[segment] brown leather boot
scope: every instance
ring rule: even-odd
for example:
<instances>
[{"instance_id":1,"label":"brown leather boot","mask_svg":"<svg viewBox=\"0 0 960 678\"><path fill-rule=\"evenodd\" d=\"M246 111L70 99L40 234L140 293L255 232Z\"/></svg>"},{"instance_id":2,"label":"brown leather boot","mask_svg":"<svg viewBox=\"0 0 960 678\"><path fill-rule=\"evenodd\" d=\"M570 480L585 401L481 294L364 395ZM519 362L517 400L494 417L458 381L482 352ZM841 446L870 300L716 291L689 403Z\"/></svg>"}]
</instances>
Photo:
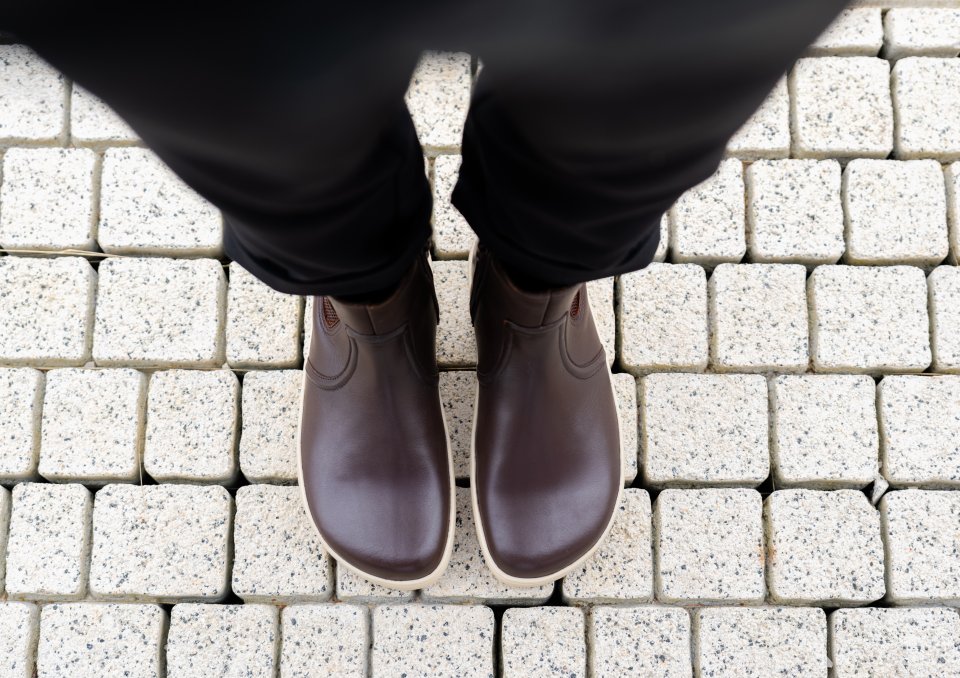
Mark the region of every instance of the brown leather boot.
<instances>
[{"instance_id":1,"label":"brown leather boot","mask_svg":"<svg viewBox=\"0 0 960 678\"><path fill-rule=\"evenodd\" d=\"M591 314L585 283L531 294L516 287L486 248L476 246L471 254L472 278L470 309L478 346L477 391L471 466L471 489L475 519L482 551L495 577L510 585L539 585L557 579L582 564L593 554L611 527L623 486L618 414L604 352Z\"/></svg>"},{"instance_id":2,"label":"brown leather boot","mask_svg":"<svg viewBox=\"0 0 960 678\"><path fill-rule=\"evenodd\" d=\"M341 564L375 583L401 589L421 588L436 580L449 562L454 532L454 477L449 443L438 388L435 339L439 309L425 249L388 299L375 305L342 303L331 297L314 297L312 338L304 368L299 447L299 480L305 504L329 553Z\"/></svg>"}]
</instances>

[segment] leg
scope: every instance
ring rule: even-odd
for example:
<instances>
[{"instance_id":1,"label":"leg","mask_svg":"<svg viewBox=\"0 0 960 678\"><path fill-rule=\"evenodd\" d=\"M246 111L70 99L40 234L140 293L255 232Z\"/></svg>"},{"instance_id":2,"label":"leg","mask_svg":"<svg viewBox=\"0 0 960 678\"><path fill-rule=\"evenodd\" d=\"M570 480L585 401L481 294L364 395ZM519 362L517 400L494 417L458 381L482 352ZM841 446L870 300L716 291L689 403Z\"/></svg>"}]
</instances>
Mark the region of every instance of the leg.
<instances>
[{"instance_id":1,"label":"leg","mask_svg":"<svg viewBox=\"0 0 960 678\"><path fill-rule=\"evenodd\" d=\"M452 200L484 243L512 272L555 285L565 285L642 268L651 261L659 240L659 218L681 193L709 176L716 169L727 141L760 103L792 61L845 4L842 0L781 1L747 0L719 3L697 0L651 3L615 0L592 3L567 2L548 29L532 14L514 17L515 29L494 43L481 44L484 67L477 84L463 139L463 163Z\"/></svg>"},{"instance_id":2,"label":"leg","mask_svg":"<svg viewBox=\"0 0 960 678\"><path fill-rule=\"evenodd\" d=\"M419 50L376 38L388 16L370 23L359 12L330 18L321 10L277 9L247 17L239 9L213 23L172 11L120 28L102 21L102 7L72 10L68 2L56 11L78 15L54 24L44 15L51 9L41 2L4 24L49 61L111 104L178 175L225 213L225 253L271 286L286 293L358 295L395 285L429 237L430 196L421 150L402 98Z\"/></svg>"}]
</instances>

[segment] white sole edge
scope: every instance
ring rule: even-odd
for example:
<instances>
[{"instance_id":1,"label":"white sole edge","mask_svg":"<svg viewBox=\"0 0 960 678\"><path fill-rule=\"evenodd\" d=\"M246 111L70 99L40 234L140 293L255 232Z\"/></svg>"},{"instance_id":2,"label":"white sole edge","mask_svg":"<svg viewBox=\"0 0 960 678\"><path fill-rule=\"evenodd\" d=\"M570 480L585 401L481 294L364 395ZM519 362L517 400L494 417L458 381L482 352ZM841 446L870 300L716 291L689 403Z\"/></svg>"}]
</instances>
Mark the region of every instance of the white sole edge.
<instances>
[{"instance_id":1,"label":"white sole edge","mask_svg":"<svg viewBox=\"0 0 960 678\"><path fill-rule=\"evenodd\" d=\"M456 516L456 489L452 450L442 399L438 392L438 398L444 429L446 444L449 475L450 502L449 521L446 541L442 558L437 567L430 573L418 579L406 580L390 580L369 573L351 564L327 545L313 517L308 504L303 481L301 439L303 416L303 403L307 377L306 364L310 346L305 346L304 351L304 360L299 407L300 416L298 420L296 436L297 466L297 478L302 505L313 528L327 554L336 560L337 567L343 567L357 575L377 585L400 590L409 591L424 588L434 583L442 576L450 561L454 540Z\"/></svg>"}]
</instances>

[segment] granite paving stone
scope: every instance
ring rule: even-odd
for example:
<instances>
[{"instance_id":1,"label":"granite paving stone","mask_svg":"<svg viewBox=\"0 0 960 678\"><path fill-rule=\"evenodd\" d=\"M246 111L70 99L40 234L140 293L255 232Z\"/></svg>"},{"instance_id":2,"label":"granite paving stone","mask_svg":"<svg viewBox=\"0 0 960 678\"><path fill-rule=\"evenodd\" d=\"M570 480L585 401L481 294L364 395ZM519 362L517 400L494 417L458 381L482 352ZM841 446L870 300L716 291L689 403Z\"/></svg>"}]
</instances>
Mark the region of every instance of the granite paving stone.
<instances>
[{"instance_id":1,"label":"granite paving stone","mask_svg":"<svg viewBox=\"0 0 960 678\"><path fill-rule=\"evenodd\" d=\"M708 179L685 192L670 209L670 248L673 261L677 263L697 263L709 268L723 262L739 262L746 253L744 188L742 163L737 159L729 158L722 161L716 172Z\"/></svg>"},{"instance_id":2,"label":"granite paving stone","mask_svg":"<svg viewBox=\"0 0 960 678\"><path fill-rule=\"evenodd\" d=\"M398 678L414 676L430 676L434 678L494 678L493 656L494 616L491 608L475 605L413 605L383 605L373 608L372 617L373 638L371 652L371 674L380 678Z\"/></svg>"},{"instance_id":3,"label":"granite paving stone","mask_svg":"<svg viewBox=\"0 0 960 678\"><path fill-rule=\"evenodd\" d=\"M107 258L100 263L93 340L93 359L99 365L134 365L154 367L218 367L224 363L224 328L226 278L221 263L212 259L178 259L154 257Z\"/></svg>"},{"instance_id":4,"label":"granite paving stone","mask_svg":"<svg viewBox=\"0 0 960 678\"><path fill-rule=\"evenodd\" d=\"M884 595L884 558L879 514L863 493L857 490L824 491L805 489L787 489L773 491L765 500L764 507L768 554L766 568L771 601L791 605L820 605L825 606L862 605L881 599Z\"/></svg>"},{"instance_id":5,"label":"granite paving stone","mask_svg":"<svg viewBox=\"0 0 960 678\"><path fill-rule=\"evenodd\" d=\"M336 597L338 601L360 604L383 603L393 603L409 601L414 598L415 592L406 590L395 589L374 583L342 566L335 566L336 584Z\"/></svg>"},{"instance_id":6,"label":"granite paving stone","mask_svg":"<svg viewBox=\"0 0 960 678\"><path fill-rule=\"evenodd\" d=\"M632 483L638 474L639 439L639 414L637 400L637 379L629 373L614 373L611 377L619 414L620 438L624 483L628 485Z\"/></svg>"},{"instance_id":7,"label":"granite paving stone","mask_svg":"<svg viewBox=\"0 0 960 678\"><path fill-rule=\"evenodd\" d=\"M621 363L625 369L635 374L664 370L702 372L707 366L709 341L707 279L704 269L700 265L652 263L643 269L619 276L619 302L618 315Z\"/></svg>"},{"instance_id":8,"label":"granite paving stone","mask_svg":"<svg viewBox=\"0 0 960 678\"><path fill-rule=\"evenodd\" d=\"M303 297L296 295L284 294L271 288L233 261L229 267L229 283L227 293L227 312L225 334L227 364L234 368L286 368L297 367L300 362L300 338L302 329Z\"/></svg>"},{"instance_id":9,"label":"granite paving stone","mask_svg":"<svg viewBox=\"0 0 960 678\"><path fill-rule=\"evenodd\" d=\"M40 428L45 379L45 372L29 367L14 368L0 368L0 483L11 483L19 481L36 479L40 448Z\"/></svg>"},{"instance_id":10,"label":"granite paving stone","mask_svg":"<svg viewBox=\"0 0 960 678\"><path fill-rule=\"evenodd\" d=\"M891 82L895 114L895 155L899 158L934 158L944 161L960 160L960 60L954 58L908 57L898 61L893 68Z\"/></svg>"},{"instance_id":11,"label":"granite paving stone","mask_svg":"<svg viewBox=\"0 0 960 678\"><path fill-rule=\"evenodd\" d=\"M167 674L169 678L185 678L197 676L218 676L224 678L272 678L276 675L280 642L279 609L273 606L260 604L230 605L216 605L197 603L184 603L173 606L166 646Z\"/></svg>"},{"instance_id":12,"label":"granite paving stone","mask_svg":"<svg viewBox=\"0 0 960 678\"><path fill-rule=\"evenodd\" d=\"M869 375L817 374L779 375L770 380L771 461L773 476L777 487L805 487L814 489L863 488L873 480L879 471L879 437L875 399L875 382Z\"/></svg>"},{"instance_id":13,"label":"granite paving stone","mask_svg":"<svg viewBox=\"0 0 960 678\"><path fill-rule=\"evenodd\" d=\"M90 593L95 599L125 601L178 602L222 599L229 591L230 534L232 525L233 499L223 487L168 484L137 486L115 484L106 486L97 492L93 513L93 541L90 562Z\"/></svg>"},{"instance_id":14,"label":"granite paving stone","mask_svg":"<svg viewBox=\"0 0 960 678\"><path fill-rule=\"evenodd\" d=\"M472 370L441 371L439 379L439 387L446 425L451 447L456 478L468 478L470 474L470 455L476 393L476 372Z\"/></svg>"},{"instance_id":15,"label":"granite paving stone","mask_svg":"<svg viewBox=\"0 0 960 678\"><path fill-rule=\"evenodd\" d=\"M806 296L806 269L796 264L719 264L708 281L711 335L711 363L716 372L804 372L809 364L808 337L808 316Z\"/></svg>"},{"instance_id":16,"label":"granite paving stone","mask_svg":"<svg viewBox=\"0 0 960 678\"><path fill-rule=\"evenodd\" d=\"M853 264L889 264L900 263L928 266L940 263L947 255L949 250L943 171L936 160L886 160L856 159L849 162L843 173L843 197L847 246L845 260Z\"/></svg>"},{"instance_id":17,"label":"granite paving stone","mask_svg":"<svg viewBox=\"0 0 960 678\"><path fill-rule=\"evenodd\" d=\"M90 492L80 484L20 483L13 488L10 514L6 561L6 591L9 599L50 601L80 599L86 595L87 588L92 500Z\"/></svg>"},{"instance_id":18,"label":"granite paving stone","mask_svg":"<svg viewBox=\"0 0 960 678\"><path fill-rule=\"evenodd\" d=\"M885 42L882 54L886 59L895 60L908 56L923 56L956 57L960 52L960 7L947 8L897 7L885 13L883 22L885 35Z\"/></svg>"},{"instance_id":19,"label":"granite paving stone","mask_svg":"<svg viewBox=\"0 0 960 678\"><path fill-rule=\"evenodd\" d=\"M837 263L844 251L844 222L841 198L841 171L839 163L833 160L787 159L783 160L760 160L747 167L745 177L747 201L746 223L749 260L756 262L800 263L808 266Z\"/></svg>"},{"instance_id":20,"label":"granite paving stone","mask_svg":"<svg viewBox=\"0 0 960 678\"><path fill-rule=\"evenodd\" d=\"M240 467L246 479L252 483L291 484L297 481L297 432L300 415L299 403L302 384L302 370L265 370L247 372L244 376L241 398L242 406L242 431L239 443L239 459Z\"/></svg>"},{"instance_id":21,"label":"granite paving stone","mask_svg":"<svg viewBox=\"0 0 960 678\"><path fill-rule=\"evenodd\" d=\"M154 254L183 257L219 257L222 253L222 218L218 210L188 187L150 149L132 148L109 148L104 153L100 184L100 215L97 240L103 251L118 254Z\"/></svg>"},{"instance_id":22,"label":"granite paving stone","mask_svg":"<svg viewBox=\"0 0 960 678\"><path fill-rule=\"evenodd\" d=\"M331 559L323 548L315 527L302 504L299 488L290 486L250 485L238 489L236 496L236 510L233 542L232 591L246 602L291 602L324 601L331 597L334 586Z\"/></svg>"},{"instance_id":23,"label":"granite paving stone","mask_svg":"<svg viewBox=\"0 0 960 678\"><path fill-rule=\"evenodd\" d=\"M335 676L339 678L367 678L367 654L370 643L369 614L366 608L358 605L330 604L310 605L304 604L287 606L281 611L280 675L284 678L312 678L318 675Z\"/></svg>"},{"instance_id":24,"label":"granite paving stone","mask_svg":"<svg viewBox=\"0 0 960 678\"><path fill-rule=\"evenodd\" d=\"M0 298L0 365L28 365L34 367L82 365L90 359L93 324L94 295L97 284L97 273L83 257L57 257L49 260L23 256L0 256L0 279L5 284Z\"/></svg>"},{"instance_id":25,"label":"granite paving stone","mask_svg":"<svg viewBox=\"0 0 960 678\"><path fill-rule=\"evenodd\" d=\"M432 220L435 251L440 259L466 259L476 239L476 235L469 226L464 218L451 202L451 195L458 176L461 160L461 155L439 155L434 159L433 210Z\"/></svg>"},{"instance_id":26,"label":"granite paving stone","mask_svg":"<svg viewBox=\"0 0 960 678\"><path fill-rule=\"evenodd\" d=\"M562 587L563 600L568 603L583 604L626 602L638 603L651 601L653 597L653 569L651 507L649 494L646 490L629 488L625 490L610 532L595 554L580 568L573 571L563 578Z\"/></svg>"},{"instance_id":27,"label":"granite paving stone","mask_svg":"<svg viewBox=\"0 0 960 678\"><path fill-rule=\"evenodd\" d=\"M148 389L146 426L144 438L144 471L159 482L209 483L231 484L237 476L237 447L239 416L240 384L235 374L228 370L190 370L177 369L156 371L150 377Z\"/></svg>"},{"instance_id":28,"label":"granite paving stone","mask_svg":"<svg viewBox=\"0 0 960 678\"><path fill-rule=\"evenodd\" d=\"M590 675L599 678L645 678L651 676L666 678L687 678L692 675L691 657L690 620L689 613L682 608L652 605L623 607L594 606L588 614L588 635Z\"/></svg>"},{"instance_id":29,"label":"granite paving stone","mask_svg":"<svg viewBox=\"0 0 960 678\"><path fill-rule=\"evenodd\" d=\"M893 114L889 84L890 66L885 60L873 57L832 57L801 58L794 64L789 77L791 108L792 149L794 156L804 158L886 157L893 148Z\"/></svg>"},{"instance_id":30,"label":"granite paving stone","mask_svg":"<svg viewBox=\"0 0 960 678\"><path fill-rule=\"evenodd\" d=\"M960 297L960 267L950 265L938 267L928 275L929 297L929 310L931 318L932 368L934 372L960 373L960 306L957 302Z\"/></svg>"},{"instance_id":31,"label":"granite paving stone","mask_svg":"<svg viewBox=\"0 0 960 678\"><path fill-rule=\"evenodd\" d=\"M877 56L883 43L884 31L881 15L881 9L877 7L851 7L841 12L807 49L808 56Z\"/></svg>"},{"instance_id":32,"label":"granite paving stone","mask_svg":"<svg viewBox=\"0 0 960 678\"><path fill-rule=\"evenodd\" d=\"M790 106L786 76L779 80L758 109L734 135L727 145L727 154L745 160L753 160L763 158L787 158L790 152L790 121L789 116Z\"/></svg>"},{"instance_id":33,"label":"granite paving stone","mask_svg":"<svg viewBox=\"0 0 960 678\"><path fill-rule=\"evenodd\" d=\"M99 369L83 368L59 368L47 372L44 393L39 464L38 469L40 475L53 482L81 482L93 485L100 485L110 482L137 482L141 480L141 456L143 445L147 376L138 370L126 368Z\"/></svg>"},{"instance_id":34,"label":"granite paving stone","mask_svg":"<svg viewBox=\"0 0 960 678\"><path fill-rule=\"evenodd\" d=\"M906 375L885 376L877 386L878 408L881 437L881 456L884 475L893 487L913 486L934 489L960 489L960 376Z\"/></svg>"},{"instance_id":35,"label":"granite paving stone","mask_svg":"<svg viewBox=\"0 0 960 678\"><path fill-rule=\"evenodd\" d=\"M823 610L815 608L763 607L721 607L696 609L693 613L693 649L696 676L718 676L733 675L745 677L788 676L826 676L828 667L826 618Z\"/></svg>"},{"instance_id":36,"label":"granite paving stone","mask_svg":"<svg viewBox=\"0 0 960 678\"><path fill-rule=\"evenodd\" d=\"M0 45L0 91L5 92L0 102L0 145L25 141L38 142L60 142L64 133L64 109L66 93L66 82L64 76L44 61L33 50L23 45Z\"/></svg>"},{"instance_id":37,"label":"granite paving stone","mask_svg":"<svg viewBox=\"0 0 960 678\"><path fill-rule=\"evenodd\" d=\"M654 569L657 600L666 603L700 604L721 603L760 603L765 598L762 504L761 496L756 490L737 488L710 488L694 490L665 489L659 494L654 504Z\"/></svg>"},{"instance_id":38,"label":"granite paving stone","mask_svg":"<svg viewBox=\"0 0 960 678\"><path fill-rule=\"evenodd\" d=\"M955 162L944 168L946 188L948 220L950 231L951 253L951 264L960 266L960 162Z\"/></svg>"},{"instance_id":39,"label":"granite paving stone","mask_svg":"<svg viewBox=\"0 0 960 678\"><path fill-rule=\"evenodd\" d=\"M585 614L578 608L551 607L509 608L503 615L501 635L501 668L503 678L519 678L529 676L565 678L586 678Z\"/></svg>"},{"instance_id":40,"label":"granite paving stone","mask_svg":"<svg viewBox=\"0 0 960 678\"><path fill-rule=\"evenodd\" d=\"M40 614L39 640L37 650L37 673L41 678L74 678L80 676L122 676L132 678L163 678L164 674L163 646L168 623L167 614L159 605L76 602L45 605Z\"/></svg>"},{"instance_id":41,"label":"granite paving stone","mask_svg":"<svg viewBox=\"0 0 960 678\"><path fill-rule=\"evenodd\" d=\"M5 564L8 536L8 532L10 513L11 496L10 491L0 486L0 595L4 590L3 584L5 577Z\"/></svg>"},{"instance_id":42,"label":"granite paving stone","mask_svg":"<svg viewBox=\"0 0 960 678\"><path fill-rule=\"evenodd\" d=\"M808 279L808 301L810 305L810 338L813 369L818 372L863 372L871 374L924 371L931 363L926 281L922 269L910 266L892 266L878 267L837 265L817 267Z\"/></svg>"},{"instance_id":43,"label":"granite paving stone","mask_svg":"<svg viewBox=\"0 0 960 678\"><path fill-rule=\"evenodd\" d=\"M909 489L886 493L880 501L880 507L886 553L887 600L896 605L919 605L942 604L960 606L960 531L956 530L960 522L960 492Z\"/></svg>"},{"instance_id":44,"label":"granite paving stone","mask_svg":"<svg viewBox=\"0 0 960 678\"><path fill-rule=\"evenodd\" d=\"M476 365L477 357L476 342L469 312L469 296L470 290L469 261L432 261L431 265L434 277L436 293L441 311L437 331L437 355L438 365L442 368L457 368L472 367Z\"/></svg>"},{"instance_id":45,"label":"granite paving stone","mask_svg":"<svg viewBox=\"0 0 960 678\"><path fill-rule=\"evenodd\" d=\"M867 608L834 610L829 617L830 653L833 665L832 674L836 678L886 678L890 676L909 676L913 678L937 678L960 675L960 646L956 642L960 634L960 616L953 610L941 607L917 608Z\"/></svg>"},{"instance_id":46,"label":"granite paving stone","mask_svg":"<svg viewBox=\"0 0 960 678\"><path fill-rule=\"evenodd\" d=\"M90 149L62 148L11 148L4 153L0 191L0 243L4 248L54 251L64 249L95 249L95 238L94 171L96 156Z\"/></svg>"},{"instance_id":47,"label":"granite paving stone","mask_svg":"<svg viewBox=\"0 0 960 678\"><path fill-rule=\"evenodd\" d=\"M33 603L21 602L0 602L0 655L3 659L0 669L0 674L5 678L35 678L35 655L38 631L39 607Z\"/></svg>"},{"instance_id":48,"label":"granite paving stone","mask_svg":"<svg viewBox=\"0 0 960 678\"><path fill-rule=\"evenodd\" d=\"M134 142L138 140L136 133L130 128L128 124L107 105L95 95L74 82L71 91L70 118L70 131L71 141L76 144L118 144Z\"/></svg>"},{"instance_id":49,"label":"granite paving stone","mask_svg":"<svg viewBox=\"0 0 960 678\"><path fill-rule=\"evenodd\" d=\"M650 374L641 380L640 392L641 418L641 467L643 480L653 487L709 485L759 485L769 474L768 435L768 401L766 380L760 375L730 374L690 374Z\"/></svg>"},{"instance_id":50,"label":"granite paving stone","mask_svg":"<svg viewBox=\"0 0 960 678\"><path fill-rule=\"evenodd\" d=\"M472 81L470 55L460 52L427 51L423 54L414 71L405 98L421 144L426 150L454 150L459 148L470 98Z\"/></svg>"}]
</instances>

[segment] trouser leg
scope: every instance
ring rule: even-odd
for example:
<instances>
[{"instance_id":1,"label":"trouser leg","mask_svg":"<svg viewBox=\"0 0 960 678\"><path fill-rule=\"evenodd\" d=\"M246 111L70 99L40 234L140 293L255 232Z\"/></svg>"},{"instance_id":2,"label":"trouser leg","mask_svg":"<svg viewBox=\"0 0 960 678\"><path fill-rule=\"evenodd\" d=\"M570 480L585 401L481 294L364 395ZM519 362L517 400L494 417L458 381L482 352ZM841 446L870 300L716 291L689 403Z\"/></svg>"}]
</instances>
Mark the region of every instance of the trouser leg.
<instances>
[{"instance_id":1,"label":"trouser leg","mask_svg":"<svg viewBox=\"0 0 960 678\"><path fill-rule=\"evenodd\" d=\"M641 269L652 260L659 241L659 218L681 193L710 176L720 161L727 141L759 105L789 65L843 7L843 0L756 0L603 1L555 3L550 22L534 11L517 11L513 28L493 41L482 42L482 68L467 119L462 148L463 162L452 200L485 245L510 269L557 286Z\"/></svg>"},{"instance_id":2,"label":"trouser leg","mask_svg":"<svg viewBox=\"0 0 960 678\"><path fill-rule=\"evenodd\" d=\"M278 291L302 294L358 295L384 288L398 280L430 237L431 198L420 145L402 98L420 50L415 44L387 40L395 12L388 7L309 7L283 2L248 15L240 5L209 21L174 6L123 25L105 23L110 3L75 3L37 0L22 3L7 24L0 10L0 24L65 73L112 105L146 142L187 184L224 211L226 254Z\"/></svg>"}]
</instances>

